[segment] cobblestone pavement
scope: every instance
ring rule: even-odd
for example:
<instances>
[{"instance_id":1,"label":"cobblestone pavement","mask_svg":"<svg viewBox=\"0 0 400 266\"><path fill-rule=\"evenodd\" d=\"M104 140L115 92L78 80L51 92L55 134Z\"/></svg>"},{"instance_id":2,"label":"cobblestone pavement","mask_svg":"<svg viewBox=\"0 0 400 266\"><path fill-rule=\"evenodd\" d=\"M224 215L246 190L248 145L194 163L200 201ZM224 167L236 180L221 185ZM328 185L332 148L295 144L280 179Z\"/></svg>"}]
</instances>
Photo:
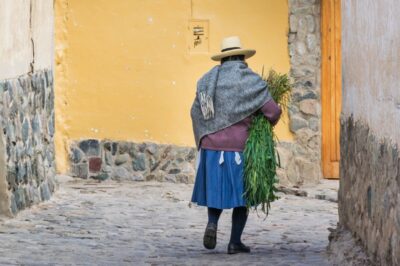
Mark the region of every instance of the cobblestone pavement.
<instances>
[{"instance_id":1,"label":"cobblestone pavement","mask_svg":"<svg viewBox=\"0 0 400 266\"><path fill-rule=\"evenodd\" d=\"M329 201L286 195L273 204L270 216L265 220L261 214L251 213L242 240L252 248L252 253L231 255L225 254L230 234L230 219L231 211L225 211L220 218L217 248L211 251L202 247L202 238L206 222L206 211L205 207L188 206L193 185L165 183L145 182L118 183L114 182L95 183L91 181L71 181L63 184L51 200L19 213L16 218L3 220L0 225L0 265L187 265L330 265L326 258L325 250L328 243L328 227L334 227L337 222L337 204Z\"/></svg>"}]
</instances>

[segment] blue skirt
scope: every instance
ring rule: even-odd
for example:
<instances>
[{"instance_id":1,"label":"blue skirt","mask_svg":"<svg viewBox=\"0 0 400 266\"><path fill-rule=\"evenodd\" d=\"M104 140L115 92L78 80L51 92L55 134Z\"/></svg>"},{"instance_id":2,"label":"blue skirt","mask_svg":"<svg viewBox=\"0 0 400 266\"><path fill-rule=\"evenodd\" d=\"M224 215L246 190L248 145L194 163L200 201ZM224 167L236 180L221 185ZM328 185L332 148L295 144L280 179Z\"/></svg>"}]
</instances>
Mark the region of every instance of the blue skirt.
<instances>
[{"instance_id":1,"label":"blue skirt","mask_svg":"<svg viewBox=\"0 0 400 266\"><path fill-rule=\"evenodd\" d=\"M242 152L222 151L200 149L199 159L195 182L191 201L198 205L221 209L228 209L241 206L247 206L243 196L244 190L244 157Z\"/></svg>"}]
</instances>

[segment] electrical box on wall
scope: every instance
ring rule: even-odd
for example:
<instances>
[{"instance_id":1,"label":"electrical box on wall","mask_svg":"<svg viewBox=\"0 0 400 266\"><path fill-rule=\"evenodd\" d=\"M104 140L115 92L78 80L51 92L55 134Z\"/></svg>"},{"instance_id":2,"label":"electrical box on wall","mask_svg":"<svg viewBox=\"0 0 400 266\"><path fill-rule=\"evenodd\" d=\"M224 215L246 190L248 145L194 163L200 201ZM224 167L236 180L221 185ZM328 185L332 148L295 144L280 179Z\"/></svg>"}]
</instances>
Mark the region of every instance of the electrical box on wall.
<instances>
[{"instance_id":1,"label":"electrical box on wall","mask_svg":"<svg viewBox=\"0 0 400 266\"><path fill-rule=\"evenodd\" d=\"M193 19L189 21L187 37L188 35L188 48L190 53L208 53L209 51L209 20L203 20Z\"/></svg>"}]
</instances>

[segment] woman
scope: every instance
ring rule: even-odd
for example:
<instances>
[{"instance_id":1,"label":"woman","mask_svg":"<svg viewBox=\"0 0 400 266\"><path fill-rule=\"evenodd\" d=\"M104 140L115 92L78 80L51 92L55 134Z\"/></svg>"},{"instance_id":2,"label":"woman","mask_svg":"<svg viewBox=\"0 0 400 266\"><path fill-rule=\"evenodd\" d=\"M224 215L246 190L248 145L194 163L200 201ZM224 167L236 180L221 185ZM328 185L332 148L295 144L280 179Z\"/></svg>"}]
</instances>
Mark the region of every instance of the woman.
<instances>
[{"instance_id":1,"label":"woman","mask_svg":"<svg viewBox=\"0 0 400 266\"><path fill-rule=\"evenodd\" d=\"M199 153L196 178L191 201L199 205L208 207L208 220L203 241L204 246L208 249L214 249L216 245L218 220L223 209L233 208L231 237L228 246L228 253L233 254L241 252L250 252L250 248L241 242L241 236L247 220L248 212L243 194L244 190L244 184L243 175L244 171L243 152L248 135L248 130L254 113L261 110L265 116L272 124L276 124L281 114L281 109L273 100L268 91L266 82L249 68L245 60L255 54L255 50L241 48L240 39L236 36L223 39L221 52L211 58L222 63L214 67L198 81L196 96L191 109L191 114L195 139Z\"/></svg>"}]
</instances>

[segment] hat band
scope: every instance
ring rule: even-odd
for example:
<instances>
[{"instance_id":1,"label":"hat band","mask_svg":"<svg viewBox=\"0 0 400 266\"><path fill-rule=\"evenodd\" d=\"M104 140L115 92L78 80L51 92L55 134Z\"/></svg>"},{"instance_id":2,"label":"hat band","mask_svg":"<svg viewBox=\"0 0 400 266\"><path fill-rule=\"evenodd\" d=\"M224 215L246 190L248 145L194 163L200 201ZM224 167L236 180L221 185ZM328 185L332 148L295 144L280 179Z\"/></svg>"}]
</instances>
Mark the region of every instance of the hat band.
<instances>
[{"instance_id":1,"label":"hat band","mask_svg":"<svg viewBox=\"0 0 400 266\"><path fill-rule=\"evenodd\" d=\"M241 47L229 47L231 48L226 48L221 50L221 52L229 51L230 50L241 49Z\"/></svg>"}]
</instances>

